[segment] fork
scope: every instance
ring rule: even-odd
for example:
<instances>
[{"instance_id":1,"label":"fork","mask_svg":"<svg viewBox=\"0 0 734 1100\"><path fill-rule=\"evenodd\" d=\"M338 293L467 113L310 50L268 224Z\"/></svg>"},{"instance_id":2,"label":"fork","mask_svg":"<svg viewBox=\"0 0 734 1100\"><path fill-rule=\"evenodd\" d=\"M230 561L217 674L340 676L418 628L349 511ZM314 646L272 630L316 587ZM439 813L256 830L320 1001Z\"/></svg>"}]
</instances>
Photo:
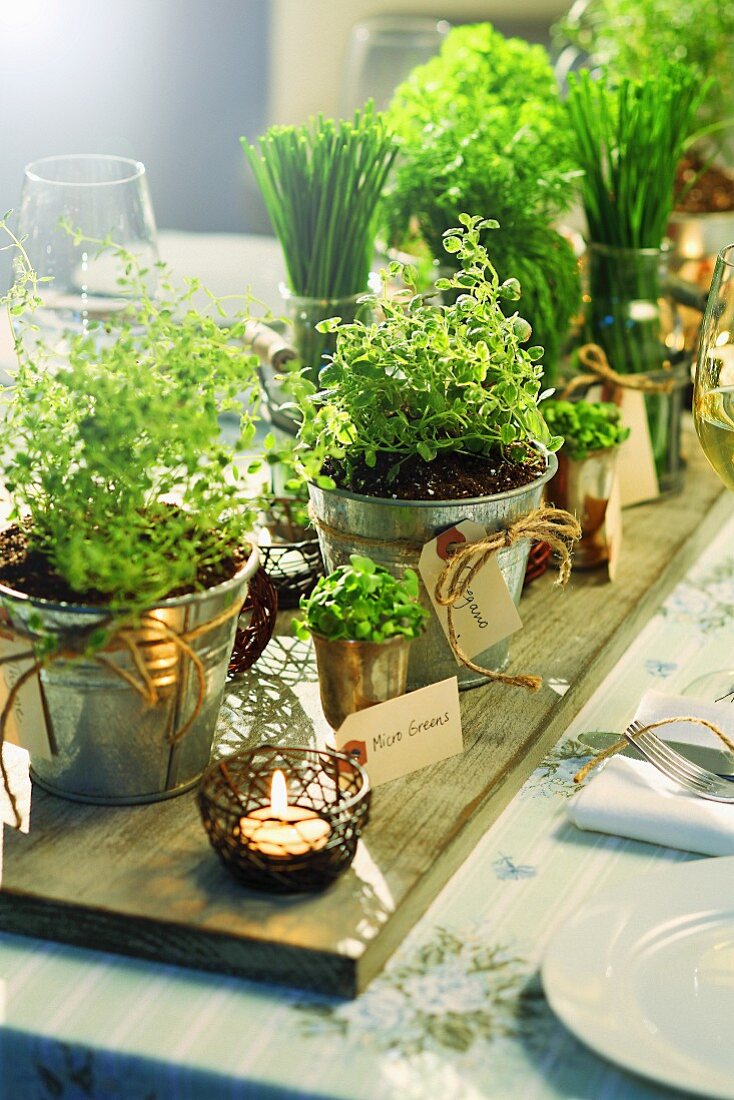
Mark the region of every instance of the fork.
<instances>
[{"instance_id":1,"label":"fork","mask_svg":"<svg viewBox=\"0 0 734 1100\"><path fill-rule=\"evenodd\" d=\"M731 784L713 773L701 768L676 751L650 731L645 731L644 724L635 719L624 732L625 739L661 772L688 791L702 798L724 803L734 803L734 795Z\"/></svg>"}]
</instances>

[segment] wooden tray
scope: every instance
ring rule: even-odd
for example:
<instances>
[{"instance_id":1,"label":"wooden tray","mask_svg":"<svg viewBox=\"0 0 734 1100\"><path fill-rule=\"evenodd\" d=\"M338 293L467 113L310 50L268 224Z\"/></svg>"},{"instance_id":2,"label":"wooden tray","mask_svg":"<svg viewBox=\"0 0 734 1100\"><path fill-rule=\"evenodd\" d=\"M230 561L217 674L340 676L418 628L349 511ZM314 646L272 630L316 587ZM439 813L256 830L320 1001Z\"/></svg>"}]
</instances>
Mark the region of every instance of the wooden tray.
<instances>
[{"instance_id":1,"label":"wooden tray","mask_svg":"<svg viewBox=\"0 0 734 1100\"><path fill-rule=\"evenodd\" d=\"M565 592L555 587L550 573L532 584L522 602L525 629L513 637L511 668L568 683L564 696L547 684L536 696L494 684L462 695L465 753L375 790L371 821L353 867L325 895L279 900L247 892L228 876L208 844L191 794L144 807L100 808L64 802L34 788L29 835L4 829L0 929L151 959L350 996L364 988L561 733L672 587L731 511L730 501L693 445L686 493L625 512L625 543L617 582L610 586L597 574L576 574ZM283 621L284 634L275 638L255 669L229 686L220 722L220 749L225 752L264 740L295 744L318 742L326 734L309 648L291 637Z\"/></svg>"}]
</instances>

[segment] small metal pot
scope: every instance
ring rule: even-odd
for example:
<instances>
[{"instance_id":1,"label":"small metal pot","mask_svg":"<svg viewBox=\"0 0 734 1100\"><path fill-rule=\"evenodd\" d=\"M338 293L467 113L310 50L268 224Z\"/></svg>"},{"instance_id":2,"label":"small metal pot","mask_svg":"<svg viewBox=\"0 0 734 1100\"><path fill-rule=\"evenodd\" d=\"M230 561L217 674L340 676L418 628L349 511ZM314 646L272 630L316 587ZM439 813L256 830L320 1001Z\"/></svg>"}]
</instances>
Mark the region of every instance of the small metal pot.
<instances>
[{"instance_id":1,"label":"small metal pot","mask_svg":"<svg viewBox=\"0 0 734 1100\"><path fill-rule=\"evenodd\" d=\"M608 504L613 486L615 469L619 448L615 446L589 453L584 459L573 459L561 451L558 456L558 470L549 487L549 495L556 506L565 509L575 515L582 527L582 535L574 550L573 567L580 569L590 569L609 560L609 550L605 523Z\"/></svg>"},{"instance_id":2,"label":"small metal pot","mask_svg":"<svg viewBox=\"0 0 734 1100\"><path fill-rule=\"evenodd\" d=\"M151 704L121 675L93 657L55 658L39 674L46 715L58 750L51 760L31 755L31 776L45 789L70 800L100 804L127 804L157 801L184 792L196 783L208 762L237 622L236 613L188 643L204 665L205 695L197 717L179 741L172 745L171 738L193 712L199 695L199 683L194 667L177 645L141 626L135 639L158 694L158 703ZM109 622L110 614L104 607L73 605L32 598L0 585L0 596L14 629L31 638L50 634L57 637L60 650L79 648L79 640L97 625ZM162 601L147 614L181 635L215 620L236 602L241 607L249 581L259 568L259 554L254 546L244 567L231 579L205 591ZM113 638L104 651L104 657L122 672L139 675L128 647Z\"/></svg>"},{"instance_id":3,"label":"small metal pot","mask_svg":"<svg viewBox=\"0 0 734 1100\"><path fill-rule=\"evenodd\" d=\"M489 534L500 530L540 504L543 488L557 470L556 456L549 453L545 472L528 485L492 496L444 501L416 501L371 497L338 489L325 490L309 482L309 492L326 571L330 572L348 561L350 554L357 552L366 554L400 578L407 566L417 570L421 547L442 531L465 519L470 519L484 526ZM407 690L413 690L458 674L460 689L487 683L484 676L465 667L458 662L444 634L425 588L421 581L421 603L431 612L426 628L410 648ZM521 540L497 553L497 561L513 600L519 603L530 545L529 540ZM509 659L509 639L504 639L475 657L478 663L493 670L504 669Z\"/></svg>"},{"instance_id":4,"label":"small metal pot","mask_svg":"<svg viewBox=\"0 0 734 1100\"><path fill-rule=\"evenodd\" d=\"M406 690L411 640L400 635L380 643L344 640L332 640L312 633L316 656L322 708L328 723L334 729L338 729L348 715L404 694Z\"/></svg>"}]
</instances>

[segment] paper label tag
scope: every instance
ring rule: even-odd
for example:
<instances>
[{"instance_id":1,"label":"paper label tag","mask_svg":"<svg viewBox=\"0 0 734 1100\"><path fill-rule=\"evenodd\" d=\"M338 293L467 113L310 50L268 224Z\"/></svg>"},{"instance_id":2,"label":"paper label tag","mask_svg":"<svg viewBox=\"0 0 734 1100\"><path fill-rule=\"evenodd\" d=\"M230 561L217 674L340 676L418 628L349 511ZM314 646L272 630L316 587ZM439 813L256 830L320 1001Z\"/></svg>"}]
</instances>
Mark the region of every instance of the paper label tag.
<instances>
[{"instance_id":1,"label":"paper label tag","mask_svg":"<svg viewBox=\"0 0 734 1100\"><path fill-rule=\"evenodd\" d=\"M457 638L464 652L471 658L476 657L491 646L509 636L523 625L519 614L500 569L495 553L473 579L472 586L454 606L452 616ZM443 532L424 546L419 562L419 571L445 635L449 637L447 608L437 603L435 599L436 582L445 564L448 547L453 543L474 542L486 537L486 528L472 521L464 520Z\"/></svg>"},{"instance_id":2,"label":"paper label tag","mask_svg":"<svg viewBox=\"0 0 734 1100\"><path fill-rule=\"evenodd\" d=\"M608 553L607 569L610 581L614 581L616 577L622 540L622 523L621 498L618 474L615 470L612 486L605 516L605 534Z\"/></svg>"},{"instance_id":3,"label":"paper label tag","mask_svg":"<svg viewBox=\"0 0 734 1100\"><path fill-rule=\"evenodd\" d=\"M365 768L373 786L392 780L462 752L463 744L457 677L445 680L349 715L335 735L337 751L353 755Z\"/></svg>"},{"instance_id":4,"label":"paper label tag","mask_svg":"<svg viewBox=\"0 0 734 1100\"><path fill-rule=\"evenodd\" d=\"M39 675L34 675L27 680L20 690L7 720L4 740L28 750L31 754L50 759L53 755ZM0 711L4 706L11 689L22 674L34 664L34 657L28 656L29 644L27 640L15 638L3 625L0 616L0 658L8 662L0 665Z\"/></svg>"},{"instance_id":5,"label":"paper label tag","mask_svg":"<svg viewBox=\"0 0 734 1100\"><path fill-rule=\"evenodd\" d=\"M660 495L645 404L645 396L640 392L622 388L620 405L621 413L621 423L630 429L630 435L620 448L617 465L621 506L624 507L654 499Z\"/></svg>"}]
</instances>

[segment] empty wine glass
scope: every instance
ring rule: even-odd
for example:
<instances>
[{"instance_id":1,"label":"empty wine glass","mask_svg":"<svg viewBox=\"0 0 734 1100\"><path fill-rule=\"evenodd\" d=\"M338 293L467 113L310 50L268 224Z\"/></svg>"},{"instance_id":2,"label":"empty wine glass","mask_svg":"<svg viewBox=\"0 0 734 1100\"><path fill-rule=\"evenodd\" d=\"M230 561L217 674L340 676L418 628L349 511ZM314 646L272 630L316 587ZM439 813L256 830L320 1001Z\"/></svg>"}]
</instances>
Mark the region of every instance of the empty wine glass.
<instances>
[{"instance_id":1,"label":"empty wine glass","mask_svg":"<svg viewBox=\"0 0 734 1100\"><path fill-rule=\"evenodd\" d=\"M429 16L380 14L362 19L353 26L347 51L340 100L340 112L345 117L364 105L367 99L373 99L378 110L386 108L396 87L405 79L414 67L427 61L438 51L451 26L448 21Z\"/></svg>"},{"instance_id":2,"label":"empty wine glass","mask_svg":"<svg viewBox=\"0 0 734 1100\"><path fill-rule=\"evenodd\" d=\"M100 241L108 238L128 251L153 279L157 252L155 223L143 163L123 157L89 154L46 157L26 166L20 207L18 228L35 273L48 281L39 284L40 305L33 318L44 337L52 342L64 333L87 332L92 323L99 322L124 307L132 292L117 283L124 273L124 262L107 250L98 255L98 245L79 237ZM78 234L71 234L65 226L71 225Z\"/></svg>"}]
</instances>

